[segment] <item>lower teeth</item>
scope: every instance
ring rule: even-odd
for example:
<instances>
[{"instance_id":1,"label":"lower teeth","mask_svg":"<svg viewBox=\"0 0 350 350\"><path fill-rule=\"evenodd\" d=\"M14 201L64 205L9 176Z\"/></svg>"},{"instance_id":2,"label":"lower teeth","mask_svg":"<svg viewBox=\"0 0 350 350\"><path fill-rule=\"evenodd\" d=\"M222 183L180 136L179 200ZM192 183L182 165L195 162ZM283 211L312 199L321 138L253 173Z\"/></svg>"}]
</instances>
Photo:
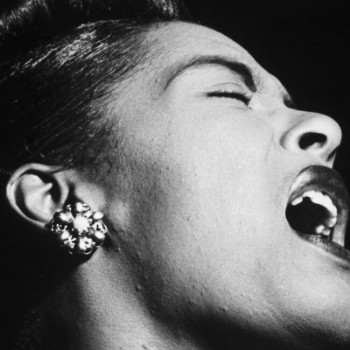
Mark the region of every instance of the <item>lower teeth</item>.
<instances>
[{"instance_id":1,"label":"lower teeth","mask_svg":"<svg viewBox=\"0 0 350 350\"><path fill-rule=\"evenodd\" d=\"M307 198L305 198L300 204L296 205L288 205L286 212L286 216L288 221L292 228L301 233L307 234L320 235L328 237L331 235L332 229L336 223L336 218L330 217L328 211L321 205L316 204Z\"/></svg>"},{"instance_id":2,"label":"lower teeth","mask_svg":"<svg viewBox=\"0 0 350 350\"><path fill-rule=\"evenodd\" d=\"M327 227L324 226L324 225L320 225L315 228L315 232L318 234L326 236L330 236L331 232L331 228Z\"/></svg>"}]
</instances>

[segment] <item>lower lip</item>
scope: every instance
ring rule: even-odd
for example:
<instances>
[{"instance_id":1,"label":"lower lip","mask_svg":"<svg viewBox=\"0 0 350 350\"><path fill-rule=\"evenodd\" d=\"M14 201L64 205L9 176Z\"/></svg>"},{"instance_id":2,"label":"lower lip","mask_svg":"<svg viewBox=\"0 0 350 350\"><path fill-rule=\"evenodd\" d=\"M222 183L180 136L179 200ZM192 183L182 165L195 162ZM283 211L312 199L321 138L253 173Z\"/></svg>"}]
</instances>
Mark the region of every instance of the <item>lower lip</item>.
<instances>
[{"instance_id":1,"label":"lower lip","mask_svg":"<svg viewBox=\"0 0 350 350\"><path fill-rule=\"evenodd\" d=\"M338 244L331 241L330 242L328 238L323 237L319 235L308 235L300 233L297 234L303 239L313 244L329 253L338 258L349 263L350 263L350 251L349 251L343 247Z\"/></svg>"}]
</instances>

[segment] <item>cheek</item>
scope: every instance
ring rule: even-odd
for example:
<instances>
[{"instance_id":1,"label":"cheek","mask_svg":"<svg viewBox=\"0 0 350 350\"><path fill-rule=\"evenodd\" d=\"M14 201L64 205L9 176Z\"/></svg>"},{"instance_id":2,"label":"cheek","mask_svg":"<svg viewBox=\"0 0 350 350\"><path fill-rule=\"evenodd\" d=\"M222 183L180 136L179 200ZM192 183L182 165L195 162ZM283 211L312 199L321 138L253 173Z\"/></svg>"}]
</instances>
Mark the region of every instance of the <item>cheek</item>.
<instances>
[{"instance_id":1,"label":"cheek","mask_svg":"<svg viewBox=\"0 0 350 350\"><path fill-rule=\"evenodd\" d=\"M147 276L147 288L151 288L152 298L156 298L163 307L179 307L177 296L195 305L212 304L213 300L219 300L223 307L229 305L239 314L237 310L247 303L247 294L251 300L258 300L259 288L255 288L261 278L259 266L268 254L264 250L267 235L271 233L271 208L269 195L273 181L266 171L266 163L269 152L270 132L261 132L261 126L253 135L250 123L244 123L233 125L232 121L222 119L219 123L196 125L195 130L183 127L182 132L173 132L162 147L163 152L154 164L153 175L156 179L152 188L141 204L142 218L137 222L147 222L138 233L144 237L138 253L142 260L143 274ZM254 143L247 140L248 136L254 138ZM180 305L187 307L186 303Z\"/></svg>"},{"instance_id":2,"label":"cheek","mask_svg":"<svg viewBox=\"0 0 350 350\"><path fill-rule=\"evenodd\" d=\"M292 233L285 219L284 210L286 198L282 201L288 177L296 171L290 159L297 159L277 149L271 129L264 123L253 117L221 115L219 119L213 110L208 114L193 109L189 115L179 107L180 115L155 119L150 123L137 122L128 134L130 171L132 198L130 206L133 210L129 220L131 233L122 238L143 294L151 308L173 317L219 312L238 324L258 329L268 327L273 331L282 327L281 319L287 319L292 326L308 329L313 321L316 329L320 327L325 329L332 319L338 319L340 327L347 327L346 319L350 306L343 311L338 308L328 312L337 302L339 291L343 289L332 269L325 271L316 252L312 259L309 248Z\"/></svg>"}]
</instances>

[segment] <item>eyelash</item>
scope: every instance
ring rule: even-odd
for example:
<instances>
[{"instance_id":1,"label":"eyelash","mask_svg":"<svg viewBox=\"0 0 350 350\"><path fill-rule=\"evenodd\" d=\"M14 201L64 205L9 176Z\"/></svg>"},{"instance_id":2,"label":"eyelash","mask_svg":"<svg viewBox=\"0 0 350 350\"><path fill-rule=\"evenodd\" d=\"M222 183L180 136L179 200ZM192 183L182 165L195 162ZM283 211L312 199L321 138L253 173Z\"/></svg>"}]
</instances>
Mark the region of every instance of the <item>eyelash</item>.
<instances>
[{"instance_id":1,"label":"eyelash","mask_svg":"<svg viewBox=\"0 0 350 350\"><path fill-rule=\"evenodd\" d=\"M243 93L240 93L232 91L212 91L214 92L210 92L206 95L209 97L219 97L236 99L242 102L247 105L249 105L251 98Z\"/></svg>"}]
</instances>

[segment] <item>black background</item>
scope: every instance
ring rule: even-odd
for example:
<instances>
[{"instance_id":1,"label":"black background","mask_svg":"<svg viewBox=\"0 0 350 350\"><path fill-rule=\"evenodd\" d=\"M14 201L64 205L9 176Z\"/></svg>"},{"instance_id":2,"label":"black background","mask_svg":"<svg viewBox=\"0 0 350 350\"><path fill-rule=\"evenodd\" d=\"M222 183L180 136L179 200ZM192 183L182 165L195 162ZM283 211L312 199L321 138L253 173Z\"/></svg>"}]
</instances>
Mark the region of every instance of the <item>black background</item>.
<instances>
[{"instance_id":1,"label":"black background","mask_svg":"<svg viewBox=\"0 0 350 350\"><path fill-rule=\"evenodd\" d=\"M335 168L341 172L349 187L350 184L350 95L349 87L350 69L350 21L349 0L246 0L242 1L228 0L215 1L211 0L187 0L185 2L195 20L199 20L201 24L211 27L227 35L247 49L260 64L271 73L279 78L295 100L299 109L324 113L336 119L343 129L343 144L339 151Z\"/></svg>"}]
</instances>

